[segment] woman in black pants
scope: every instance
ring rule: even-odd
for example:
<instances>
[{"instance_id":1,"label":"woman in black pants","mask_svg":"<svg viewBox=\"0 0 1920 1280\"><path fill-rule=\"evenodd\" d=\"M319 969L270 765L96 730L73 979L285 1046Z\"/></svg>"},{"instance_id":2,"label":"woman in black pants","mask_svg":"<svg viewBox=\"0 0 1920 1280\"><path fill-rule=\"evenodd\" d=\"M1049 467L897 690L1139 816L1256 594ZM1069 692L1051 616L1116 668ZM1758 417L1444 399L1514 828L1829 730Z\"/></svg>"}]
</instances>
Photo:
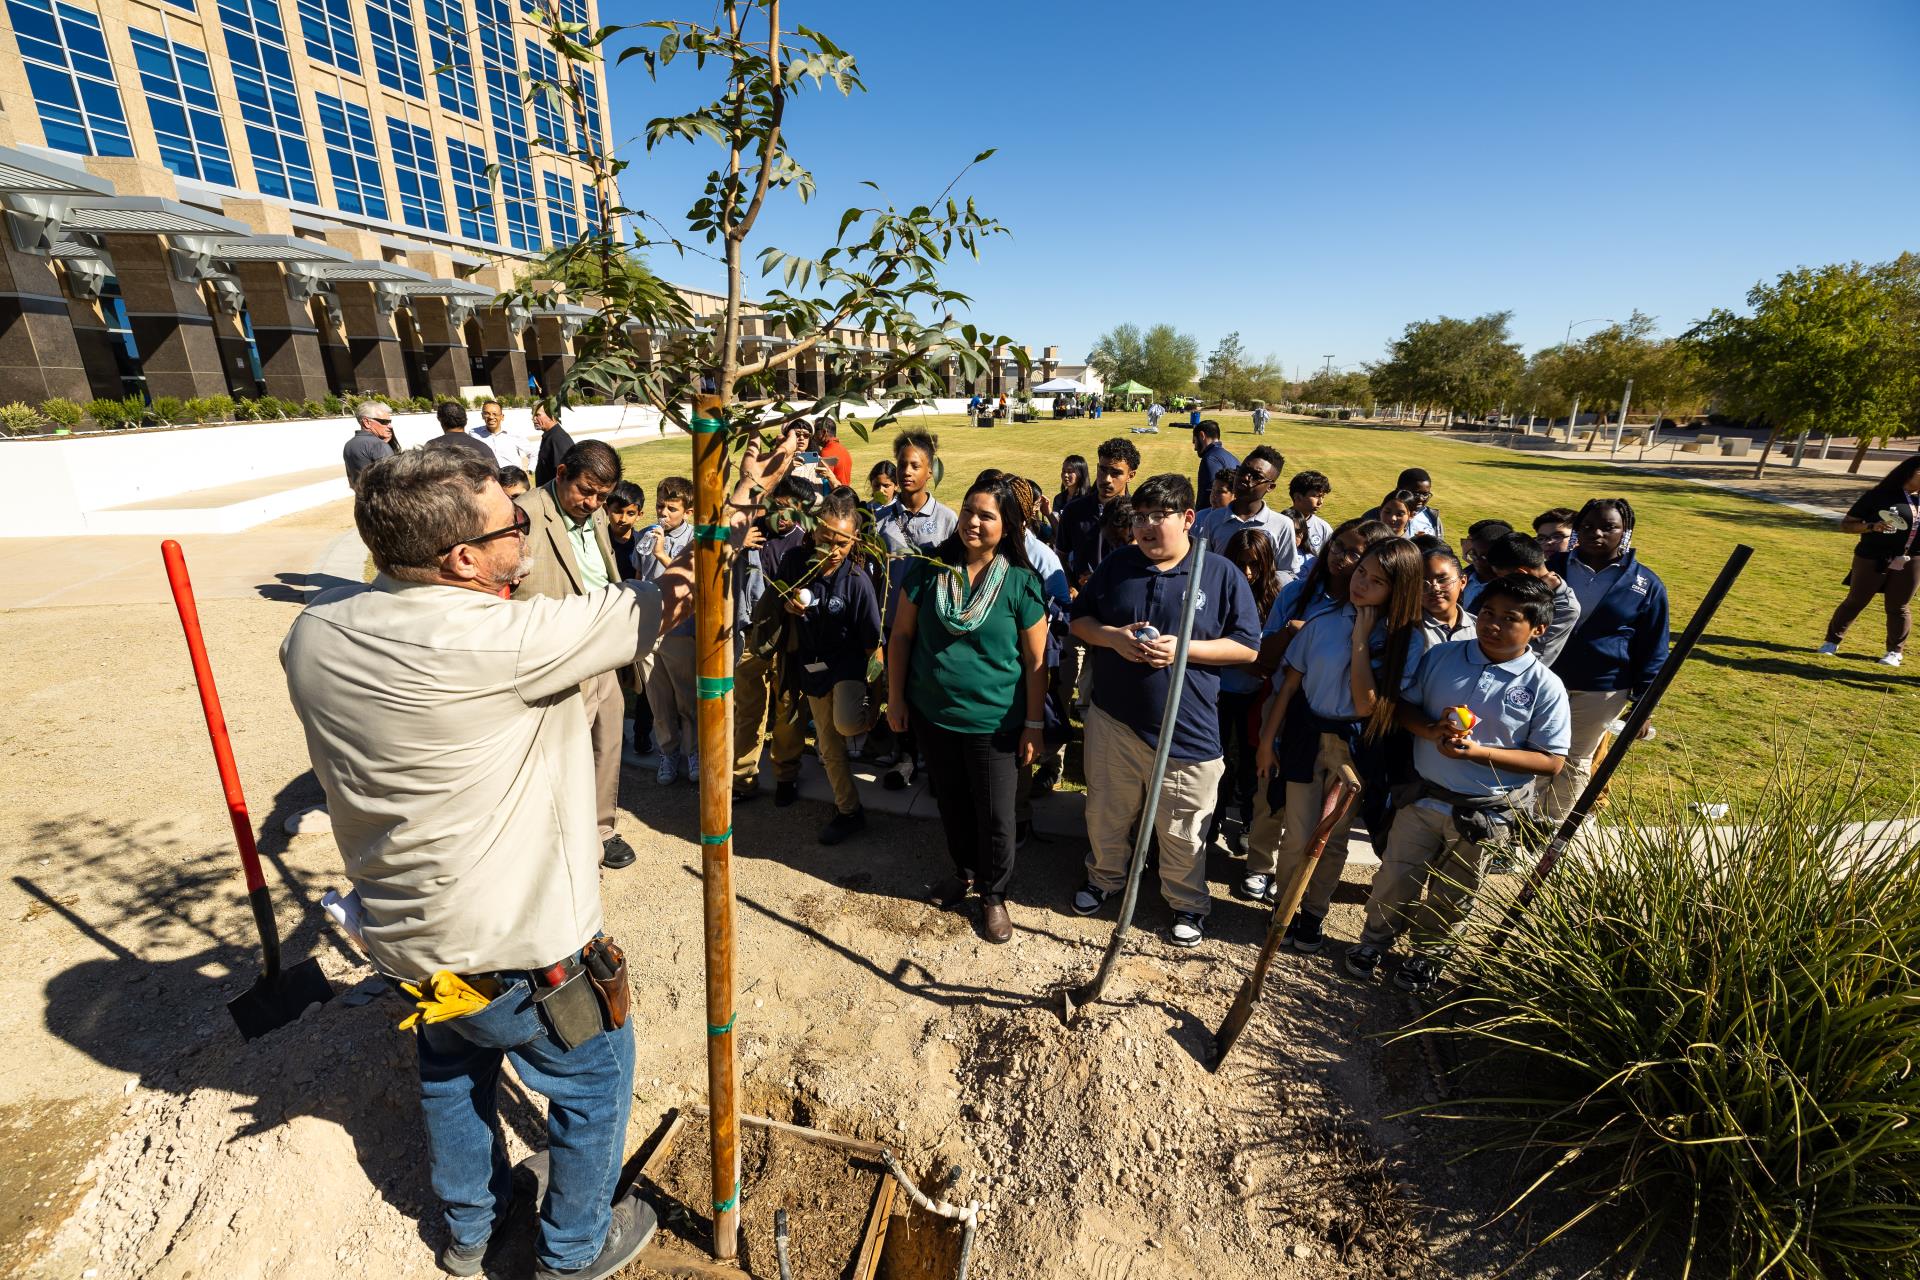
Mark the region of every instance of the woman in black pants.
<instances>
[{"instance_id":1,"label":"woman in black pants","mask_svg":"<svg viewBox=\"0 0 1920 1280\"><path fill-rule=\"evenodd\" d=\"M1885 594L1886 651L1879 665L1899 667L1911 628L1911 602L1920 584L1920 456L1903 462L1852 505L1840 526L1843 532L1859 535L1846 583L1850 591L1833 615L1819 653L1834 656L1849 626L1876 594Z\"/></svg>"},{"instance_id":2,"label":"woman in black pants","mask_svg":"<svg viewBox=\"0 0 1920 1280\"><path fill-rule=\"evenodd\" d=\"M935 561L915 561L906 578L888 646L889 719L896 734L914 728L930 775L956 874L938 894L942 907L957 906L976 891L982 900L982 930L989 942L1006 943L1012 932L1004 900L1015 862L1017 773L1041 750L1044 725L1046 621L1042 585L1025 552L1022 508L1004 480L977 481L966 495L954 536L937 549Z\"/></svg>"}]
</instances>

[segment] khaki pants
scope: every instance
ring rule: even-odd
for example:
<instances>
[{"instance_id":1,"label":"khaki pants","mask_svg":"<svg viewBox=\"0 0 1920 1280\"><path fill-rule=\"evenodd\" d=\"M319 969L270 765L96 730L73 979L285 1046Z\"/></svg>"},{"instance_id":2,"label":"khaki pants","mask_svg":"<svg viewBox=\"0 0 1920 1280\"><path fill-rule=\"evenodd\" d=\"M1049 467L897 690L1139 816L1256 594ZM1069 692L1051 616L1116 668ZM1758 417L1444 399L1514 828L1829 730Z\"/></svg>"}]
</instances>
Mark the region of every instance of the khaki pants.
<instances>
[{"instance_id":1,"label":"khaki pants","mask_svg":"<svg viewBox=\"0 0 1920 1280\"><path fill-rule=\"evenodd\" d=\"M1618 718L1628 702L1628 691L1620 690L1605 692L1569 692L1571 727L1571 744L1564 767L1559 774L1535 786L1542 793L1539 806L1540 817L1555 823L1565 817L1590 780L1594 753L1610 722Z\"/></svg>"},{"instance_id":2,"label":"khaki pants","mask_svg":"<svg viewBox=\"0 0 1920 1280\"><path fill-rule=\"evenodd\" d=\"M624 711L624 700L617 675L609 671L586 681L580 686L589 727L594 766L598 830L603 843L616 833L615 820L621 765Z\"/></svg>"},{"instance_id":3,"label":"khaki pants","mask_svg":"<svg viewBox=\"0 0 1920 1280\"><path fill-rule=\"evenodd\" d=\"M1397 811L1367 905L1361 943L1387 949L1402 931L1409 933L1415 954L1433 955L1445 951L1463 933L1485 870L1487 851L1459 834L1448 811L1421 802Z\"/></svg>"},{"instance_id":4,"label":"khaki pants","mask_svg":"<svg viewBox=\"0 0 1920 1280\"><path fill-rule=\"evenodd\" d=\"M1351 766L1352 757L1344 739L1334 734L1321 734L1310 781L1286 783L1283 828L1276 843L1260 844L1262 852L1256 855L1256 840L1272 841L1276 823L1263 794L1258 801L1254 826L1250 832L1248 872L1263 871L1276 877L1276 893L1284 893L1305 861L1308 847L1320 820L1326 789L1342 766ZM1349 855L1350 825L1331 833L1310 880L1301 908L1323 919L1328 912ZM1267 820L1263 825L1259 810L1267 810Z\"/></svg>"},{"instance_id":5,"label":"khaki pants","mask_svg":"<svg viewBox=\"0 0 1920 1280\"><path fill-rule=\"evenodd\" d=\"M869 699L869 687L862 679L836 682L829 695L809 697L819 756L832 788L837 811L842 814L856 813L862 807L850 766L845 739L870 730L874 721L873 705Z\"/></svg>"},{"instance_id":6,"label":"khaki pants","mask_svg":"<svg viewBox=\"0 0 1920 1280\"><path fill-rule=\"evenodd\" d=\"M1128 832L1142 812L1156 752L1123 723L1090 705L1086 717L1085 768L1087 785L1088 879L1097 888L1110 893L1123 888L1133 844ZM1173 910L1205 916L1211 910L1202 840L1224 769L1222 758L1203 761L1170 761L1159 797L1155 825L1158 842L1162 896Z\"/></svg>"},{"instance_id":7,"label":"khaki pants","mask_svg":"<svg viewBox=\"0 0 1920 1280\"><path fill-rule=\"evenodd\" d=\"M759 774L770 695L779 688L782 678L781 663L787 659L780 654L769 660L743 653L736 668L734 696L734 779L739 786L752 786ZM771 734L771 760L775 781L794 781L798 778L805 737L805 724L796 717L790 718L776 705Z\"/></svg>"},{"instance_id":8,"label":"khaki pants","mask_svg":"<svg viewBox=\"0 0 1920 1280\"><path fill-rule=\"evenodd\" d=\"M650 661L645 683L645 693L653 714L655 739L663 756L697 751L694 729L695 648L693 636L669 636L662 638Z\"/></svg>"}]
</instances>

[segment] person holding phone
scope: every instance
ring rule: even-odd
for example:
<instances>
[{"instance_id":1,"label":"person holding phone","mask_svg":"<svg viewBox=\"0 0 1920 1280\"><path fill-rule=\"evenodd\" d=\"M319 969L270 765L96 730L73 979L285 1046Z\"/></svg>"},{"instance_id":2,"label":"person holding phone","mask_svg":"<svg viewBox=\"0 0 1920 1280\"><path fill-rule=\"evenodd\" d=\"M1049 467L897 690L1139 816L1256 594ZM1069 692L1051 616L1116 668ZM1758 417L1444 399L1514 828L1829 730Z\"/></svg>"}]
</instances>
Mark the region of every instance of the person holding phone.
<instances>
[{"instance_id":1,"label":"person holding phone","mask_svg":"<svg viewBox=\"0 0 1920 1280\"><path fill-rule=\"evenodd\" d=\"M1877 593L1885 595L1886 651L1878 664L1899 668L1911 629L1911 602L1920 583L1920 456L1904 461L1853 504L1841 522L1841 531L1859 536L1845 583L1850 591L1833 614L1818 653L1835 656L1848 628Z\"/></svg>"}]
</instances>

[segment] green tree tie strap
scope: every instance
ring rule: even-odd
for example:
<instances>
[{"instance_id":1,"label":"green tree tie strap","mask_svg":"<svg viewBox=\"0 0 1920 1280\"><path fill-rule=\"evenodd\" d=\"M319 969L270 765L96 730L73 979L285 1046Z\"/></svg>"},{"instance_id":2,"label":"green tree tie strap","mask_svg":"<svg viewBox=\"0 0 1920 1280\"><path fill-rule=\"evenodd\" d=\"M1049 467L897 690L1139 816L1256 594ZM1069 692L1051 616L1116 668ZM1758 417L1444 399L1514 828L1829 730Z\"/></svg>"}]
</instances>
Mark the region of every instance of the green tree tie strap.
<instances>
[{"instance_id":1,"label":"green tree tie strap","mask_svg":"<svg viewBox=\"0 0 1920 1280\"><path fill-rule=\"evenodd\" d=\"M695 541L719 544L726 540L728 531L726 526L717 524L701 524L694 527L693 537Z\"/></svg>"},{"instance_id":2,"label":"green tree tie strap","mask_svg":"<svg viewBox=\"0 0 1920 1280\"><path fill-rule=\"evenodd\" d=\"M740 1200L741 1186L740 1182L737 1178L733 1194L729 1199L723 1202L714 1201L714 1209L716 1213L726 1213L736 1208Z\"/></svg>"},{"instance_id":3,"label":"green tree tie strap","mask_svg":"<svg viewBox=\"0 0 1920 1280\"><path fill-rule=\"evenodd\" d=\"M718 846L725 843L731 839L732 829L730 825L725 831L715 834L702 833L699 838L702 845Z\"/></svg>"},{"instance_id":4,"label":"green tree tie strap","mask_svg":"<svg viewBox=\"0 0 1920 1280\"><path fill-rule=\"evenodd\" d=\"M710 1036L717 1036L727 1034L731 1032L737 1019L737 1010L723 1025L708 1025L707 1031Z\"/></svg>"},{"instance_id":5,"label":"green tree tie strap","mask_svg":"<svg viewBox=\"0 0 1920 1280\"><path fill-rule=\"evenodd\" d=\"M734 688L734 680L730 675L720 677L697 677L697 698L702 699L711 699L722 698Z\"/></svg>"},{"instance_id":6,"label":"green tree tie strap","mask_svg":"<svg viewBox=\"0 0 1920 1280\"><path fill-rule=\"evenodd\" d=\"M690 426L691 431L696 434L710 434L724 430L725 424L723 420L696 417L691 421Z\"/></svg>"}]
</instances>

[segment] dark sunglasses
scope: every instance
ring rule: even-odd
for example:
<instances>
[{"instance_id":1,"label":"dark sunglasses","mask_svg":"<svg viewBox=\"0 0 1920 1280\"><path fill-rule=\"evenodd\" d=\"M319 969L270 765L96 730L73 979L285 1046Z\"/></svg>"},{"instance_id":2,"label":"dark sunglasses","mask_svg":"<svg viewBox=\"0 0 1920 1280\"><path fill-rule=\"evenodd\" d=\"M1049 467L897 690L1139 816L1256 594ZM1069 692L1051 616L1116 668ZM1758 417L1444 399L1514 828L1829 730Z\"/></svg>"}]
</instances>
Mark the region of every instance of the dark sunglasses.
<instances>
[{"instance_id":1,"label":"dark sunglasses","mask_svg":"<svg viewBox=\"0 0 1920 1280\"><path fill-rule=\"evenodd\" d=\"M440 550L436 556L446 556L457 546L464 545L474 546L511 535L526 536L530 529L530 517L525 509L515 504L514 509L513 521L511 525L470 538L462 539Z\"/></svg>"}]
</instances>

